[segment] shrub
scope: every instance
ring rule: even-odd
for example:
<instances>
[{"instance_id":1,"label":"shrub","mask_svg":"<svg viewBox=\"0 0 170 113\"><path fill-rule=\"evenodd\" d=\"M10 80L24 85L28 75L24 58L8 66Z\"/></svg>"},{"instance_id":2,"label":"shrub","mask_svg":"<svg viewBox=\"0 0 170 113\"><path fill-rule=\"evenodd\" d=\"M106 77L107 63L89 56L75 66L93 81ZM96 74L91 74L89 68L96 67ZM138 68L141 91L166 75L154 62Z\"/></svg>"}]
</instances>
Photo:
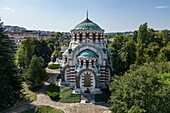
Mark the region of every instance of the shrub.
<instances>
[{"instance_id":1,"label":"shrub","mask_svg":"<svg viewBox=\"0 0 170 113\"><path fill-rule=\"evenodd\" d=\"M56 69L60 68L60 64L51 64L47 67L51 69Z\"/></svg>"},{"instance_id":2,"label":"shrub","mask_svg":"<svg viewBox=\"0 0 170 113\"><path fill-rule=\"evenodd\" d=\"M57 79L60 79L61 78L61 74L58 74Z\"/></svg>"},{"instance_id":3,"label":"shrub","mask_svg":"<svg viewBox=\"0 0 170 113\"><path fill-rule=\"evenodd\" d=\"M57 109L47 105L40 105L38 106L37 106L31 109L29 109L21 113L63 113L65 112L59 109Z\"/></svg>"},{"instance_id":4,"label":"shrub","mask_svg":"<svg viewBox=\"0 0 170 113\"><path fill-rule=\"evenodd\" d=\"M51 99L54 100L59 99L59 93L57 92L51 92L47 91L48 97L49 95Z\"/></svg>"},{"instance_id":5,"label":"shrub","mask_svg":"<svg viewBox=\"0 0 170 113\"><path fill-rule=\"evenodd\" d=\"M53 100L59 99L59 97L60 87L58 86L53 82L47 87L47 90L46 90L49 97Z\"/></svg>"}]
</instances>

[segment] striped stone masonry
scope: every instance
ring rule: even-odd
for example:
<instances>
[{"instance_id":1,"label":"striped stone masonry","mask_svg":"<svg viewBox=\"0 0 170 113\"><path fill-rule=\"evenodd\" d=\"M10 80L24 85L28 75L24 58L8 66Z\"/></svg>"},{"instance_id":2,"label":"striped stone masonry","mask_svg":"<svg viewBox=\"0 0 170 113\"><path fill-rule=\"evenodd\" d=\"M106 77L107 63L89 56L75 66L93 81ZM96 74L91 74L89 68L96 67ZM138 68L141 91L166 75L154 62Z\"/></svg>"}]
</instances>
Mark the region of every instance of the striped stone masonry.
<instances>
[{"instance_id":1,"label":"striped stone masonry","mask_svg":"<svg viewBox=\"0 0 170 113\"><path fill-rule=\"evenodd\" d=\"M106 68L106 66L100 66L100 78L99 82L103 83L107 81L105 80L108 80L108 72Z\"/></svg>"},{"instance_id":2,"label":"striped stone masonry","mask_svg":"<svg viewBox=\"0 0 170 113\"><path fill-rule=\"evenodd\" d=\"M70 71L69 69L70 73L69 74L70 78L69 76L70 83L75 83L76 82L75 75L75 66L71 66L69 67Z\"/></svg>"}]
</instances>

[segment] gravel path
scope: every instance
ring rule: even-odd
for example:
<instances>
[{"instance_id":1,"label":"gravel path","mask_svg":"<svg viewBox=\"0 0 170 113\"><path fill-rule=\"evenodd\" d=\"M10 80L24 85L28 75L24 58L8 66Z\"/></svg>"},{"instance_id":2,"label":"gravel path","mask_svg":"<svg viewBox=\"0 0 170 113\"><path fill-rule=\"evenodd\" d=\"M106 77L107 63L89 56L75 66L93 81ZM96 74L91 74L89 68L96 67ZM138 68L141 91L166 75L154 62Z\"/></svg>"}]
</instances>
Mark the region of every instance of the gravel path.
<instances>
[{"instance_id":1,"label":"gravel path","mask_svg":"<svg viewBox=\"0 0 170 113\"><path fill-rule=\"evenodd\" d=\"M44 83L43 87L37 92L37 100L33 102L30 103L27 101L20 103L18 106L11 109L7 112L3 112L6 113L20 113L25 110L31 108L35 107L33 106L44 105L49 105L58 109L62 109L65 113L111 113L108 109L108 108L103 106L91 104L92 103L65 103L55 102L51 100L49 96L47 96L46 92L45 92L48 85L52 82L54 82L57 75L52 77L48 80L48 81ZM54 70L53 71L55 73L59 73ZM51 71L50 69L47 70Z\"/></svg>"}]
</instances>

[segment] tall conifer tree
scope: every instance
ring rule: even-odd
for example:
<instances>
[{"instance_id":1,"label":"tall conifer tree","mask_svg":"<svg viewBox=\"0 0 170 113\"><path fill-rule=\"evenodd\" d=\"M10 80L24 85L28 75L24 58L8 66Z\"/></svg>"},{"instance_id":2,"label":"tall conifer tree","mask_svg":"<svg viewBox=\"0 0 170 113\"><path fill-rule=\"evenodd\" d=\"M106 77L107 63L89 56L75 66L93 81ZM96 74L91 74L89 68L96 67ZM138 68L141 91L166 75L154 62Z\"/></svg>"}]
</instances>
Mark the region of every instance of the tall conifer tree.
<instances>
[{"instance_id":1,"label":"tall conifer tree","mask_svg":"<svg viewBox=\"0 0 170 113\"><path fill-rule=\"evenodd\" d=\"M15 104L19 97L20 89L21 89L19 80L18 79L16 67L14 64L14 59L11 41L10 40L7 35L6 36L3 29L3 25L0 19L0 88L0 111L5 109Z\"/></svg>"}]
</instances>

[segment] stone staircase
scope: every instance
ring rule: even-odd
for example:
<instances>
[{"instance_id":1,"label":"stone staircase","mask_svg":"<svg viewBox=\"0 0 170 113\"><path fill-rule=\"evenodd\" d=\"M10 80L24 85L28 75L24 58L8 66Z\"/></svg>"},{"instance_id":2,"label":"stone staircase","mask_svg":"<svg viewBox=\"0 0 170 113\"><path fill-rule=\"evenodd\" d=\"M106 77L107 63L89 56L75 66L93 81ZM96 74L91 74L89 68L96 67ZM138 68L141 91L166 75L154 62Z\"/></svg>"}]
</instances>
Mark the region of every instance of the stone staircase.
<instances>
[{"instance_id":1,"label":"stone staircase","mask_svg":"<svg viewBox=\"0 0 170 113\"><path fill-rule=\"evenodd\" d=\"M86 93L82 93L81 96L81 102L79 103L95 103L95 94Z\"/></svg>"}]
</instances>

